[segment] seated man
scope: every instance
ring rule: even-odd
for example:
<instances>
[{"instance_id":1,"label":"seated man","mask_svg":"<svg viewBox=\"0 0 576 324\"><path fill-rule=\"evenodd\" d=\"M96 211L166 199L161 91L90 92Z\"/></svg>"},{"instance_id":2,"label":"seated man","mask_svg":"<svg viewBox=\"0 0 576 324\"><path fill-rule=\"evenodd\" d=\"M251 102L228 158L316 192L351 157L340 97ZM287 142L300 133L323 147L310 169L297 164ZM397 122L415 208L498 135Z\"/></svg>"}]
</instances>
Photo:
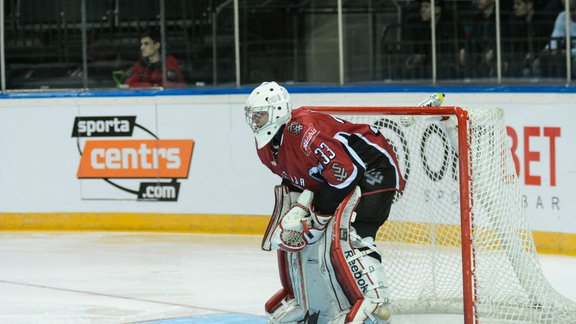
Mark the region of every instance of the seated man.
<instances>
[{"instance_id":1,"label":"seated man","mask_svg":"<svg viewBox=\"0 0 576 324\"><path fill-rule=\"evenodd\" d=\"M432 5L430 0L420 0L419 20L409 24L406 29L406 40L410 54L406 59L404 65L408 78L419 78L424 79L432 77L432 42L431 33ZM459 69L459 60L458 53L461 49L457 41L459 39L464 39L463 31L458 23L449 15L449 11L444 10L444 5L442 0L436 0L434 8L436 41L436 50L437 78L448 79L457 77Z\"/></svg>"},{"instance_id":2,"label":"seated man","mask_svg":"<svg viewBox=\"0 0 576 324\"><path fill-rule=\"evenodd\" d=\"M140 40L141 59L137 61L125 82L129 87L181 87L186 85L177 60L172 55L166 54L166 77L167 85L163 81L162 70L163 66L161 58L161 41L160 34L155 31L147 31L142 34Z\"/></svg>"},{"instance_id":3,"label":"seated man","mask_svg":"<svg viewBox=\"0 0 576 324\"><path fill-rule=\"evenodd\" d=\"M576 30L576 0L565 0L569 2L569 8L570 12L563 11L558 14L554 24L553 30L548 44L540 54L539 59L534 61L533 68L537 76L550 77L564 77L566 74L566 60L567 54L570 55L572 68L572 75L576 74L576 44L575 40ZM569 40L570 44L570 49L568 54L566 50L566 28L570 29L571 40ZM568 26L566 26L567 14L568 16Z\"/></svg>"},{"instance_id":4,"label":"seated man","mask_svg":"<svg viewBox=\"0 0 576 324\"><path fill-rule=\"evenodd\" d=\"M514 0L513 7L513 12L503 29L504 33L502 50L503 56L503 66L507 76L516 77L520 77L535 76L532 67L534 60L538 57L538 53L544 46L547 38L550 34L552 25L548 20L548 14L539 8L537 0Z\"/></svg>"}]
</instances>

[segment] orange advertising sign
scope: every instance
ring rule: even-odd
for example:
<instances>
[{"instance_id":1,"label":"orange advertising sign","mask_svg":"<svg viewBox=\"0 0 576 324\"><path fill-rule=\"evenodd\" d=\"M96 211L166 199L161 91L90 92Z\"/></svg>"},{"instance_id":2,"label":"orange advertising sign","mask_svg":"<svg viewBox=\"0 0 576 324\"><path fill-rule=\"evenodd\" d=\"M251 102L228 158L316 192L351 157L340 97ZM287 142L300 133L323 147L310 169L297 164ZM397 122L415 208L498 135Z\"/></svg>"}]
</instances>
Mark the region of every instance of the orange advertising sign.
<instances>
[{"instance_id":1,"label":"orange advertising sign","mask_svg":"<svg viewBox=\"0 0 576 324\"><path fill-rule=\"evenodd\" d=\"M152 140L87 140L85 144L77 174L77 178L187 178L194 144L194 140Z\"/></svg>"}]
</instances>

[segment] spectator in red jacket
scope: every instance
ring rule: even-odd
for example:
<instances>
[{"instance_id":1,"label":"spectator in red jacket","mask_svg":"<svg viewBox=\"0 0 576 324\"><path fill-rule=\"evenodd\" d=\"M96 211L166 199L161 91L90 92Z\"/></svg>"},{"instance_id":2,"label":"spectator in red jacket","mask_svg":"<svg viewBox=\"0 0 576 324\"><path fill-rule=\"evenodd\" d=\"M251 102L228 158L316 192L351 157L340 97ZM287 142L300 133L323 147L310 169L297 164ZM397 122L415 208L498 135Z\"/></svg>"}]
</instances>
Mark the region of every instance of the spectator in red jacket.
<instances>
[{"instance_id":1,"label":"spectator in red jacket","mask_svg":"<svg viewBox=\"0 0 576 324\"><path fill-rule=\"evenodd\" d=\"M160 34L155 31L146 31L141 35L140 42L141 57L134 66L125 83L131 87L154 87L158 86L169 87L181 87L186 85L177 60L171 55L166 53L166 78L167 84L163 84L162 70L163 66L161 58L161 41Z\"/></svg>"}]
</instances>

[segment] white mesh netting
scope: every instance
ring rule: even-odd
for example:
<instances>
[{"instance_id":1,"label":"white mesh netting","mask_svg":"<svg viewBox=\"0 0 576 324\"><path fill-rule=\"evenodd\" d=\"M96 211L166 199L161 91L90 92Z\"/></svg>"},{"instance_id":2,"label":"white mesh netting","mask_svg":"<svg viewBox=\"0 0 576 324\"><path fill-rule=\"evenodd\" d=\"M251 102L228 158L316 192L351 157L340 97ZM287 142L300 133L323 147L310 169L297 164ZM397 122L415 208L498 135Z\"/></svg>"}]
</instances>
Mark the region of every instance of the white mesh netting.
<instances>
[{"instance_id":1,"label":"white mesh netting","mask_svg":"<svg viewBox=\"0 0 576 324\"><path fill-rule=\"evenodd\" d=\"M462 270L458 157L439 122L429 116L414 116L415 123L409 126L402 126L402 115L356 115L352 113L340 117L358 123L366 123L378 127L395 149L407 183L404 193L397 196L389 219L379 231L377 239L384 253L383 261L389 277L394 308L396 313L463 313ZM475 257L473 273L475 277L475 307L480 322L513 323L523 322L546 323L576 323L576 304L557 293L543 276L521 201L521 194L507 142L503 110L495 109L466 109L469 115L468 134L471 177L470 199L472 206L472 246Z\"/></svg>"}]
</instances>

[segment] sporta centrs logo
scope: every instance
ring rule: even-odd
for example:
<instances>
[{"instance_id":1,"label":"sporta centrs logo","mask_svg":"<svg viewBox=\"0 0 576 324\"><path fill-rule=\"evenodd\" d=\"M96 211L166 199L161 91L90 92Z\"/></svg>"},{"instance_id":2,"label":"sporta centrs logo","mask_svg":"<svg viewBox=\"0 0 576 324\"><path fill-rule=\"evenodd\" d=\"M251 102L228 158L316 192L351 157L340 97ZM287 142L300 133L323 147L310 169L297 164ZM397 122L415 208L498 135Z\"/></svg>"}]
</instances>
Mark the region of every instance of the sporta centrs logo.
<instances>
[{"instance_id":1,"label":"sporta centrs logo","mask_svg":"<svg viewBox=\"0 0 576 324\"><path fill-rule=\"evenodd\" d=\"M136 123L136 116L100 116L96 117L75 117L72 138L78 138L78 147L81 157L77 173L77 179L102 179L115 188L134 195L138 200L177 201L180 187L178 180L188 178L189 169L194 145L194 141L190 139L182 140L163 140L142 126ZM136 127L150 135L153 139L92 139L90 138L131 137ZM147 181L139 182L138 188L132 188L120 183L121 179L151 179ZM82 147L80 138L85 138ZM163 179L170 179L170 181L160 181Z\"/></svg>"}]
</instances>

